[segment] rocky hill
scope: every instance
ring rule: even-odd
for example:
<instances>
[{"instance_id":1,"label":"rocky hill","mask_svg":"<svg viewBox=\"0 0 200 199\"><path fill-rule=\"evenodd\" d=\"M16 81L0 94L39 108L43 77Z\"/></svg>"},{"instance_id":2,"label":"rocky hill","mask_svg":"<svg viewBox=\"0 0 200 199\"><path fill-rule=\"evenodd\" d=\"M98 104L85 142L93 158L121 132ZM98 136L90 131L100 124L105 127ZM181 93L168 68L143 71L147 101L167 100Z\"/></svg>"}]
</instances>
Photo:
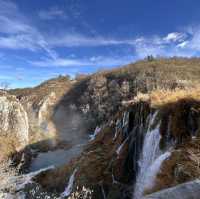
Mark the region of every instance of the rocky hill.
<instances>
[{"instance_id":1,"label":"rocky hill","mask_svg":"<svg viewBox=\"0 0 200 199\"><path fill-rule=\"evenodd\" d=\"M43 149L56 146L57 141L59 141L59 136L55 126L52 120L52 116L54 113L54 108L59 101L61 100L62 96L66 94L74 82L69 79L70 78L63 76L59 77L54 79L49 80L34 88L16 89L8 91L9 93L15 96L19 101L27 112L29 123L29 144L36 144L36 148L37 147L42 147ZM41 141L41 146L37 145Z\"/></svg>"},{"instance_id":2,"label":"rocky hill","mask_svg":"<svg viewBox=\"0 0 200 199\"><path fill-rule=\"evenodd\" d=\"M66 76L50 80L34 88L12 90L4 93L0 98L2 108L0 113L4 118L0 123L1 134L3 139L6 124L10 128L6 130L6 135L16 135L15 141L23 142L19 150L16 146L9 157L19 166L27 156L31 157L26 166L28 174L9 178L7 183L4 187L2 194L9 194L4 192L9 189L12 194L22 196L23 194L27 198L89 198L100 199L104 198L111 199L141 199L144 195L148 195L157 192L161 198L167 198L159 190L179 190L179 184L195 180L200 177L199 164L200 158L199 154L200 110L200 59L187 59L174 58L170 59L143 60L111 71L103 71L87 76L75 81L70 81ZM170 198L177 199L183 197L171 193ZM10 182L16 185L14 189L9 187ZM15 117L17 121L13 127L12 121ZM53 164L57 167L47 169ZM3 140L0 145L4 148ZM21 129L22 124L26 128Z\"/></svg>"}]
</instances>

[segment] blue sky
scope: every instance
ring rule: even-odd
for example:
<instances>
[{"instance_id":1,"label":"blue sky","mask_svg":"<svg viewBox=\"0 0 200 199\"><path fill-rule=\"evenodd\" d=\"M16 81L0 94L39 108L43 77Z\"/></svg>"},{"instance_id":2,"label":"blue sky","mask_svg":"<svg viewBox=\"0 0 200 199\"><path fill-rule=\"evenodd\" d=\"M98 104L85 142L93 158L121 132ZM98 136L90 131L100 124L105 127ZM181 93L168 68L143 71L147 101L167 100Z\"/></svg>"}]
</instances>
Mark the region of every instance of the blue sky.
<instances>
[{"instance_id":1,"label":"blue sky","mask_svg":"<svg viewBox=\"0 0 200 199\"><path fill-rule=\"evenodd\" d=\"M197 0L131 0L50 0L0 0L0 82L8 82L12 88L17 87L21 87L34 86L45 80L56 76L60 74L68 74L73 77L78 73L91 73L103 69L111 68L126 64L145 57L151 54L155 56L164 56L168 57L175 56L191 57L200 55L200 1Z\"/></svg>"}]
</instances>

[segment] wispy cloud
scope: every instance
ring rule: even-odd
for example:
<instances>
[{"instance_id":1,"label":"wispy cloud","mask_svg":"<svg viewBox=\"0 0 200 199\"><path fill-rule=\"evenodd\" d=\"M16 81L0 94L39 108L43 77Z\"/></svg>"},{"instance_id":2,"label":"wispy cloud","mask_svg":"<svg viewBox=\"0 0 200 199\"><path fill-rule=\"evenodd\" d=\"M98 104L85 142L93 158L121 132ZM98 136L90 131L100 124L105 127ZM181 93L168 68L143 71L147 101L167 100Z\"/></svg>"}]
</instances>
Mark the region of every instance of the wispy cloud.
<instances>
[{"instance_id":1,"label":"wispy cloud","mask_svg":"<svg viewBox=\"0 0 200 199\"><path fill-rule=\"evenodd\" d=\"M108 57L98 56L94 56L92 57L79 59L65 58L52 59L48 59L37 61L31 61L30 64L40 67L68 67L75 66L73 67L90 66L109 66L116 66L121 65L127 63L127 64L132 61L134 60L134 58L133 56L121 57Z\"/></svg>"},{"instance_id":2,"label":"wispy cloud","mask_svg":"<svg viewBox=\"0 0 200 199\"><path fill-rule=\"evenodd\" d=\"M54 46L55 47L78 47L82 46L89 47L103 46L120 45L133 45L135 42L135 40L120 39L112 38L106 38L101 36L91 37L75 33L68 33L66 34L61 36L48 38L50 45Z\"/></svg>"},{"instance_id":3,"label":"wispy cloud","mask_svg":"<svg viewBox=\"0 0 200 199\"><path fill-rule=\"evenodd\" d=\"M64 48L77 47L89 47L112 46L120 46L120 48L126 48L128 46L135 50L135 56L139 58L143 58L146 56L151 54L155 56L183 56L187 55L192 57L195 53L190 50L200 50L198 43L198 39L200 41L200 28L198 32L193 30L192 34L188 32L172 32L167 34L163 36L157 35L145 37L145 36L134 37L131 39L126 39L109 37L97 36L90 37L82 34L72 33L68 33L61 35L48 38L49 45L55 48L58 47Z\"/></svg>"},{"instance_id":4,"label":"wispy cloud","mask_svg":"<svg viewBox=\"0 0 200 199\"><path fill-rule=\"evenodd\" d=\"M166 37L163 38L164 41L169 42L182 42L186 39L187 35L185 33L175 32L171 32L173 33L169 33Z\"/></svg>"},{"instance_id":5,"label":"wispy cloud","mask_svg":"<svg viewBox=\"0 0 200 199\"><path fill-rule=\"evenodd\" d=\"M60 19L67 19L67 15L65 14L64 10L60 9L62 8L55 7L51 7L46 10L40 10L38 14L39 18L43 20L47 20Z\"/></svg>"},{"instance_id":6,"label":"wispy cloud","mask_svg":"<svg viewBox=\"0 0 200 199\"><path fill-rule=\"evenodd\" d=\"M10 1L0 0L0 9L1 7L0 14L0 33L4 33L0 37L0 48L15 49L13 50L22 49L26 49L32 51L40 50L44 50L51 58L56 58L57 56L56 52L51 49L51 48L45 40L42 34L38 31L36 27L32 26L30 22L28 22L26 18L20 12L17 6L17 5Z\"/></svg>"},{"instance_id":7,"label":"wispy cloud","mask_svg":"<svg viewBox=\"0 0 200 199\"><path fill-rule=\"evenodd\" d=\"M16 4L10 1L11 0L4 1L6 0L0 0L0 28L1 26L0 31L1 33L14 34L29 32L32 28L24 21L26 21L25 17L21 14Z\"/></svg>"},{"instance_id":8,"label":"wispy cloud","mask_svg":"<svg viewBox=\"0 0 200 199\"><path fill-rule=\"evenodd\" d=\"M196 52L200 50L200 48L198 49L199 45L196 46L193 44L197 44L198 38L199 35L199 43L200 45L200 34L197 32L193 32L192 34L187 31L183 32L173 32L169 33L165 36L158 36L160 35L149 37L141 37L135 40L134 47L136 52L136 56L139 58L143 58L148 55L160 56L167 57L178 56L189 57L194 56ZM194 53L194 49L196 50Z\"/></svg>"},{"instance_id":9,"label":"wispy cloud","mask_svg":"<svg viewBox=\"0 0 200 199\"><path fill-rule=\"evenodd\" d=\"M84 66L88 65L88 63L82 60L68 59L59 58L57 59L46 59L38 61L31 61L30 63L35 66L46 67L50 67L55 66L59 67L70 66Z\"/></svg>"},{"instance_id":10,"label":"wispy cloud","mask_svg":"<svg viewBox=\"0 0 200 199\"><path fill-rule=\"evenodd\" d=\"M193 56L199 53L200 55L200 27L191 27L179 32L174 31L162 36L158 35L133 37L128 39L124 38L116 38L112 36L103 36L96 34L91 34L94 36L88 36L83 33L71 32L64 29L60 30L62 33L61 35L57 33L52 36L46 35L46 36L36 27L20 11L16 4L9 0L0 0L0 49L6 49L19 50L21 49L30 51L40 53L40 57L49 57L34 61L36 60L29 61L32 65L41 67L56 66L64 67L69 66L94 66L92 65L100 66L120 65L132 60L134 55L134 59L140 59L145 57L150 54L156 56ZM74 58L62 57L56 52L60 52L56 49L59 48L65 49L66 48L91 47L89 48L98 47L107 47L110 46L116 46L116 48L123 49L131 48L133 52L133 56L127 55L121 55L122 59L119 55L113 57L102 55L98 57L89 57L93 55L87 55L88 58ZM39 18L45 20L50 20L60 18L60 19L67 18L66 13L61 9L57 7L52 7L45 10L41 10L38 14Z\"/></svg>"},{"instance_id":11,"label":"wispy cloud","mask_svg":"<svg viewBox=\"0 0 200 199\"><path fill-rule=\"evenodd\" d=\"M130 39L120 39L100 37L89 37L79 34L68 34L62 37L48 39L49 41L49 45L56 47L87 47L110 46L121 46L121 48L128 48L129 45L134 51L133 56L129 55L123 57L116 56L118 57L103 56L87 58L88 59L63 58L57 57L55 60L49 59L38 61L32 61L31 63L36 66L46 67L51 66L63 67L72 66L108 66L115 65L115 66L124 64L137 59L141 59L149 55L170 57L173 56L180 56L187 57L194 56L197 51L200 51L200 34L200 29L197 31L175 32L168 33L167 35L162 36L156 35L148 37L143 36Z\"/></svg>"}]
</instances>

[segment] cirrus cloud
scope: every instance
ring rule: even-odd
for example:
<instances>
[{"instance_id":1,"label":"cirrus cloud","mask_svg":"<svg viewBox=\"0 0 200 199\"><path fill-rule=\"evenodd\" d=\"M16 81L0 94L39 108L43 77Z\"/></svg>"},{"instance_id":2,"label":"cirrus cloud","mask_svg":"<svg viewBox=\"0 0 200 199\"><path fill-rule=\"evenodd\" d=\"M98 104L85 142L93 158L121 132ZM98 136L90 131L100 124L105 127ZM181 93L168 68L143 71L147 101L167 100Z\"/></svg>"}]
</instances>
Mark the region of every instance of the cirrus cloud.
<instances>
[{"instance_id":1,"label":"cirrus cloud","mask_svg":"<svg viewBox=\"0 0 200 199\"><path fill-rule=\"evenodd\" d=\"M60 19L66 19L68 18L64 11L64 10L61 9L57 7L50 7L49 9L45 10L40 10L38 14L39 18L43 20L47 20Z\"/></svg>"}]
</instances>

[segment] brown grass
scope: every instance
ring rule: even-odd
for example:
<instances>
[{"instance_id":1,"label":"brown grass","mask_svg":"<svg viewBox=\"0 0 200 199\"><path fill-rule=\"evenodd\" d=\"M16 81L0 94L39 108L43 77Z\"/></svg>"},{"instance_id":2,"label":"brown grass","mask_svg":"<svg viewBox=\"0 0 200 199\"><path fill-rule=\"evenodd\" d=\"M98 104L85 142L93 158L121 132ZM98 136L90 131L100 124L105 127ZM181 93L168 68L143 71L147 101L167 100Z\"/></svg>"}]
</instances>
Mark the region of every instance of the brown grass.
<instances>
[{"instance_id":1,"label":"brown grass","mask_svg":"<svg viewBox=\"0 0 200 199\"><path fill-rule=\"evenodd\" d=\"M165 147L162 145L168 141L165 139L172 139L178 143L190 140L194 132L198 137L200 133L200 85L197 85L192 88L181 88L183 89L178 88L173 90L165 89L158 89L146 94L139 93L132 102L134 103L140 101L147 101L150 103L151 107L159 110L158 118L161 122L160 127L160 132L162 136L161 143L161 147Z\"/></svg>"},{"instance_id":2,"label":"brown grass","mask_svg":"<svg viewBox=\"0 0 200 199\"><path fill-rule=\"evenodd\" d=\"M3 161L12 155L17 151L18 146L20 146L20 144L17 140L15 136L1 136L0 139L0 152L1 150L0 158L0 162Z\"/></svg>"},{"instance_id":3,"label":"brown grass","mask_svg":"<svg viewBox=\"0 0 200 199\"><path fill-rule=\"evenodd\" d=\"M150 101L152 106L158 108L163 106L167 104L171 104L177 102L181 100L193 100L200 101L200 86L195 86L195 88L190 88L180 89L180 88L173 90L154 90L154 91L150 93Z\"/></svg>"},{"instance_id":4,"label":"brown grass","mask_svg":"<svg viewBox=\"0 0 200 199\"><path fill-rule=\"evenodd\" d=\"M33 104L37 106L37 105L41 100L42 99L46 96L50 94L48 93L55 92L56 96L60 96L60 97L66 93L69 89L73 83L73 82L68 79L68 77L63 76L59 76L61 77L50 79L33 88L29 88L17 89L9 90L9 93L16 96L17 98L21 100L23 98L31 98L31 101L35 103Z\"/></svg>"}]
</instances>

